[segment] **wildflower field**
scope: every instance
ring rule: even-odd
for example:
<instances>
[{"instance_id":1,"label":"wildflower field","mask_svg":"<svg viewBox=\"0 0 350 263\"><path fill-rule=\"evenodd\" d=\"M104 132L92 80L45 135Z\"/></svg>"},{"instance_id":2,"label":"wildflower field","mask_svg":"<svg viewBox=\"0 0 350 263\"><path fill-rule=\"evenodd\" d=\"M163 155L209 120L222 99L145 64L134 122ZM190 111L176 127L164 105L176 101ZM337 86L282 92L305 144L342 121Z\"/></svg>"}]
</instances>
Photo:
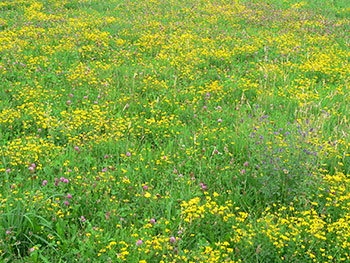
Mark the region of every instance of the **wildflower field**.
<instances>
[{"instance_id":1,"label":"wildflower field","mask_svg":"<svg viewBox=\"0 0 350 263\"><path fill-rule=\"evenodd\" d=\"M1 0L0 8L0 262L264 262L350 262L350 1L343 0L78 0Z\"/></svg>"}]
</instances>

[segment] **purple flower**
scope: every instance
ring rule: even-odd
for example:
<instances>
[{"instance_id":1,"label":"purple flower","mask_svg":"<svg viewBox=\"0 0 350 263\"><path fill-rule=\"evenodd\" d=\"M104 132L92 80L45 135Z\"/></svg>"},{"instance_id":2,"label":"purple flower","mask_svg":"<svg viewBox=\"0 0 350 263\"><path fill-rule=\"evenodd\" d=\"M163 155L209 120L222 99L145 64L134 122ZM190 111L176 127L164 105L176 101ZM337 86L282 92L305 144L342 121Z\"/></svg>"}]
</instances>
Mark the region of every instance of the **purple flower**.
<instances>
[{"instance_id":1,"label":"purple flower","mask_svg":"<svg viewBox=\"0 0 350 263\"><path fill-rule=\"evenodd\" d=\"M203 183L200 183L199 186L203 189L201 190L206 190L207 189L207 185L206 187Z\"/></svg>"},{"instance_id":2,"label":"purple flower","mask_svg":"<svg viewBox=\"0 0 350 263\"><path fill-rule=\"evenodd\" d=\"M219 124L221 121L222 123L222 119L218 119Z\"/></svg>"},{"instance_id":3,"label":"purple flower","mask_svg":"<svg viewBox=\"0 0 350 263\"><path fill-rule=\"evenodd\" d=\"M67 195L67 199L72 199L72 195L68 193Z\"/></svg>"},{"instance_id":4,"label":"purple flower","mask_svg":"<svg viewBox=\"0 0 350 263\"><path fill-rule=\"evenodd\" d=\"M147 184L146 186L145 184L143 187L144 190L147 190L148 188Z\"/></svg>"},{"instance_id":5,"label":"purple flower","mask_svg":"<svg viewBox=\"0 0 350 263\"><path fill-rule=\"evenodd\" d=\"M102 171L102 172L106 172L107 170L107 168L103 168Z\"/></svg>"},{"instance_id":6,"label":"purple flower","mask_svg":"<svg viewBox=\"0 0 350 263\"><path fill-rule=\"evenodd\" d=\"M7 169L6 172L9 173L11 172L11 169Z\"/></svg>"},{"instance_id":7,"label":"purple flower","mask_svg":"<svg viewBox=\"0 0 350 263\"><path fill-rule=\"evenodd\" d=\"M65 178L63 182L67 184L69 183L69 180Z\"/></svg>"},{"instance_id":8,"label":"purple flower","mask_svg":"<svg viewBox=\"0 0 350 263\"><path fill-rule=\"evenodd\" d=\"M248 166L248 162L245 162L244 165L246 168Z\"/></svg>"},{"instance_id":9,"label":"purple flower","mask_svg":"<svg viewBox=\"0 0 350 263\"><path fill-rule=\"evenodd\" d=\"M142 240L138 240L136 243L137 246L139 246L144 242Z\"/></svg>"},{"instance_id":10,"label":"purple flower","mask_svg":"<svg viewBox=\"0 0 350 263\"><path fill-rule=\"evenodd\" d=\"M46 180L44 180L42 183L43 187L44 186L49 182Z\"/></svg>"},{"instance_id":11,"label":"purple flower","mask_svg":"<svg viewBox=\"0 0 350 263\"><path fill-rule=\"evenodd\" d=\"M132 153L128 152L126 154L128 157L132 155L130 154Z\"/></svg>"},{"instance_id":12,"label":"purple flower","mask_svg":"<svg viewBox=\"0 0 350 263\"><path fill-rule=\"evenodd\" d=\"M85 222L86 220L84 216L81 216L80 218L82 222Z\"/></svg>"},{"instance_id":13,"label":"purple flower","mask_svg":"<svg viewBox=\"0 0 350 263\"><path fill-rule=\"evenodd\" d=\"M172 236L172 238L171 236L169 240L171 243L175 243L176 242L176 238Z\"/></svg>"},{"instance_id":14,"label":"purple flower","mask_svg":"<svg viewBox=\"0 0 350 263\"><path fill-rule=\"evenodd\" d=\"M62 182L64 182L65 178L63 177L61 177L60 180Z\"/></svg>"},{"instance_id":15,"label":"purple flower","mask_svg":"<svg viewBox=\"0 0 350 263\"><path fill-rule=\"evenodd\" d=\"M110 212L107 212L105 216L105 219L108 220L109 220Z\"/></svg>"},{"instance_id":16,"label":"purple flower","mask_svg":"<svg viewBox=\"0 0 350 263\"><path fill-rule=\"evenodd\" d=\"M150 222L153 226L156 222L156 221L153 217L151 220L150 218Z\"/></svg>"},{"instance_id":17,"label":"purple flower","mask_svg":"<svg viewBox=\"0 0 350 263\"><path fill-rule=\"evenodd\" d=\"M69 201L65 201L64 204L64 205L69 206Z\"/></svg>"}]
</instances>

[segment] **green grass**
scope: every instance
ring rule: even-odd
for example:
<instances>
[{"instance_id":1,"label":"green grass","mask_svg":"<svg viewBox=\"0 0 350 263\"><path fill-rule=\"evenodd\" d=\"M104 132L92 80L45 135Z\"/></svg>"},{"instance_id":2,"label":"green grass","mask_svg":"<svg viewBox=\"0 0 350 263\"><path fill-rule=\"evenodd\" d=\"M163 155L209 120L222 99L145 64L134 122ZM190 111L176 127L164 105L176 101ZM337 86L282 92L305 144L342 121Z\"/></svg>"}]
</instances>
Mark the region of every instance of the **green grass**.
<instances>
[{"instance_id":1,"label":"green grass","mask_svg":"<svg viewBox=\"0 0 350 263\"><path fill-rule=\"evenodd\" d=\"M8 0L0 3L0 201L0 262L345 262L349 261L349 159L349 29L350 6L347 0L319 1L313 0L181 1L124 1L114 0L102 1Z\"/></svg>"}]
</instances>

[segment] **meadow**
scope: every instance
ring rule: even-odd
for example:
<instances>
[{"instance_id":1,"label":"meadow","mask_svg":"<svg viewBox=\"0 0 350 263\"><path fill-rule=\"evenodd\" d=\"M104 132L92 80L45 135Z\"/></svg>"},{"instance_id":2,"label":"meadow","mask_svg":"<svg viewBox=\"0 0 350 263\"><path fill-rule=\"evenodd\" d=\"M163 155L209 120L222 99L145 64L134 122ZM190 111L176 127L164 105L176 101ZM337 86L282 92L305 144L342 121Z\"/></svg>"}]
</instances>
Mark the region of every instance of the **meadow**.
<instances>
[{"instance_id":1,"label":"meadow","mask_svg":"<svg viewBox=\"0 0 350 263\"><path fill-rule=\"evenodd\" d=\"M350 36L350 1L344 0L107 0L2 0L0 8L0 262L135 262L140 263L167 262L350 262Z\"/></svg>"}]
</instances>

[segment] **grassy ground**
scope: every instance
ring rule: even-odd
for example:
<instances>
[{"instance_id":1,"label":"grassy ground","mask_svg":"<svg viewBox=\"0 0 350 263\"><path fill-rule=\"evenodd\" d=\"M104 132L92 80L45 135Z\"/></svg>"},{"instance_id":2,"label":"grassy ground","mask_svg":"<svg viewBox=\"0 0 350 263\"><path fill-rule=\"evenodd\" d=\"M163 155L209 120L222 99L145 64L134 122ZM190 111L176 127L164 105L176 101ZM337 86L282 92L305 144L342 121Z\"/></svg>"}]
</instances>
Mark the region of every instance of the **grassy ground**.
<instances>
[{"instance_id":1,"label":"grassy ground","mask_svg":"<svg viewBox=\"0 0 350 263\"><path fill-rule=\"evenodd\" d=\"M0 3L0 242L0 262L320 262L349 262L350 230L349 86L350 72L350 3L346 0L319 1L235 0L152 0L148 1L92 0L5 0Z\"/></svg>"}]
</instances>

